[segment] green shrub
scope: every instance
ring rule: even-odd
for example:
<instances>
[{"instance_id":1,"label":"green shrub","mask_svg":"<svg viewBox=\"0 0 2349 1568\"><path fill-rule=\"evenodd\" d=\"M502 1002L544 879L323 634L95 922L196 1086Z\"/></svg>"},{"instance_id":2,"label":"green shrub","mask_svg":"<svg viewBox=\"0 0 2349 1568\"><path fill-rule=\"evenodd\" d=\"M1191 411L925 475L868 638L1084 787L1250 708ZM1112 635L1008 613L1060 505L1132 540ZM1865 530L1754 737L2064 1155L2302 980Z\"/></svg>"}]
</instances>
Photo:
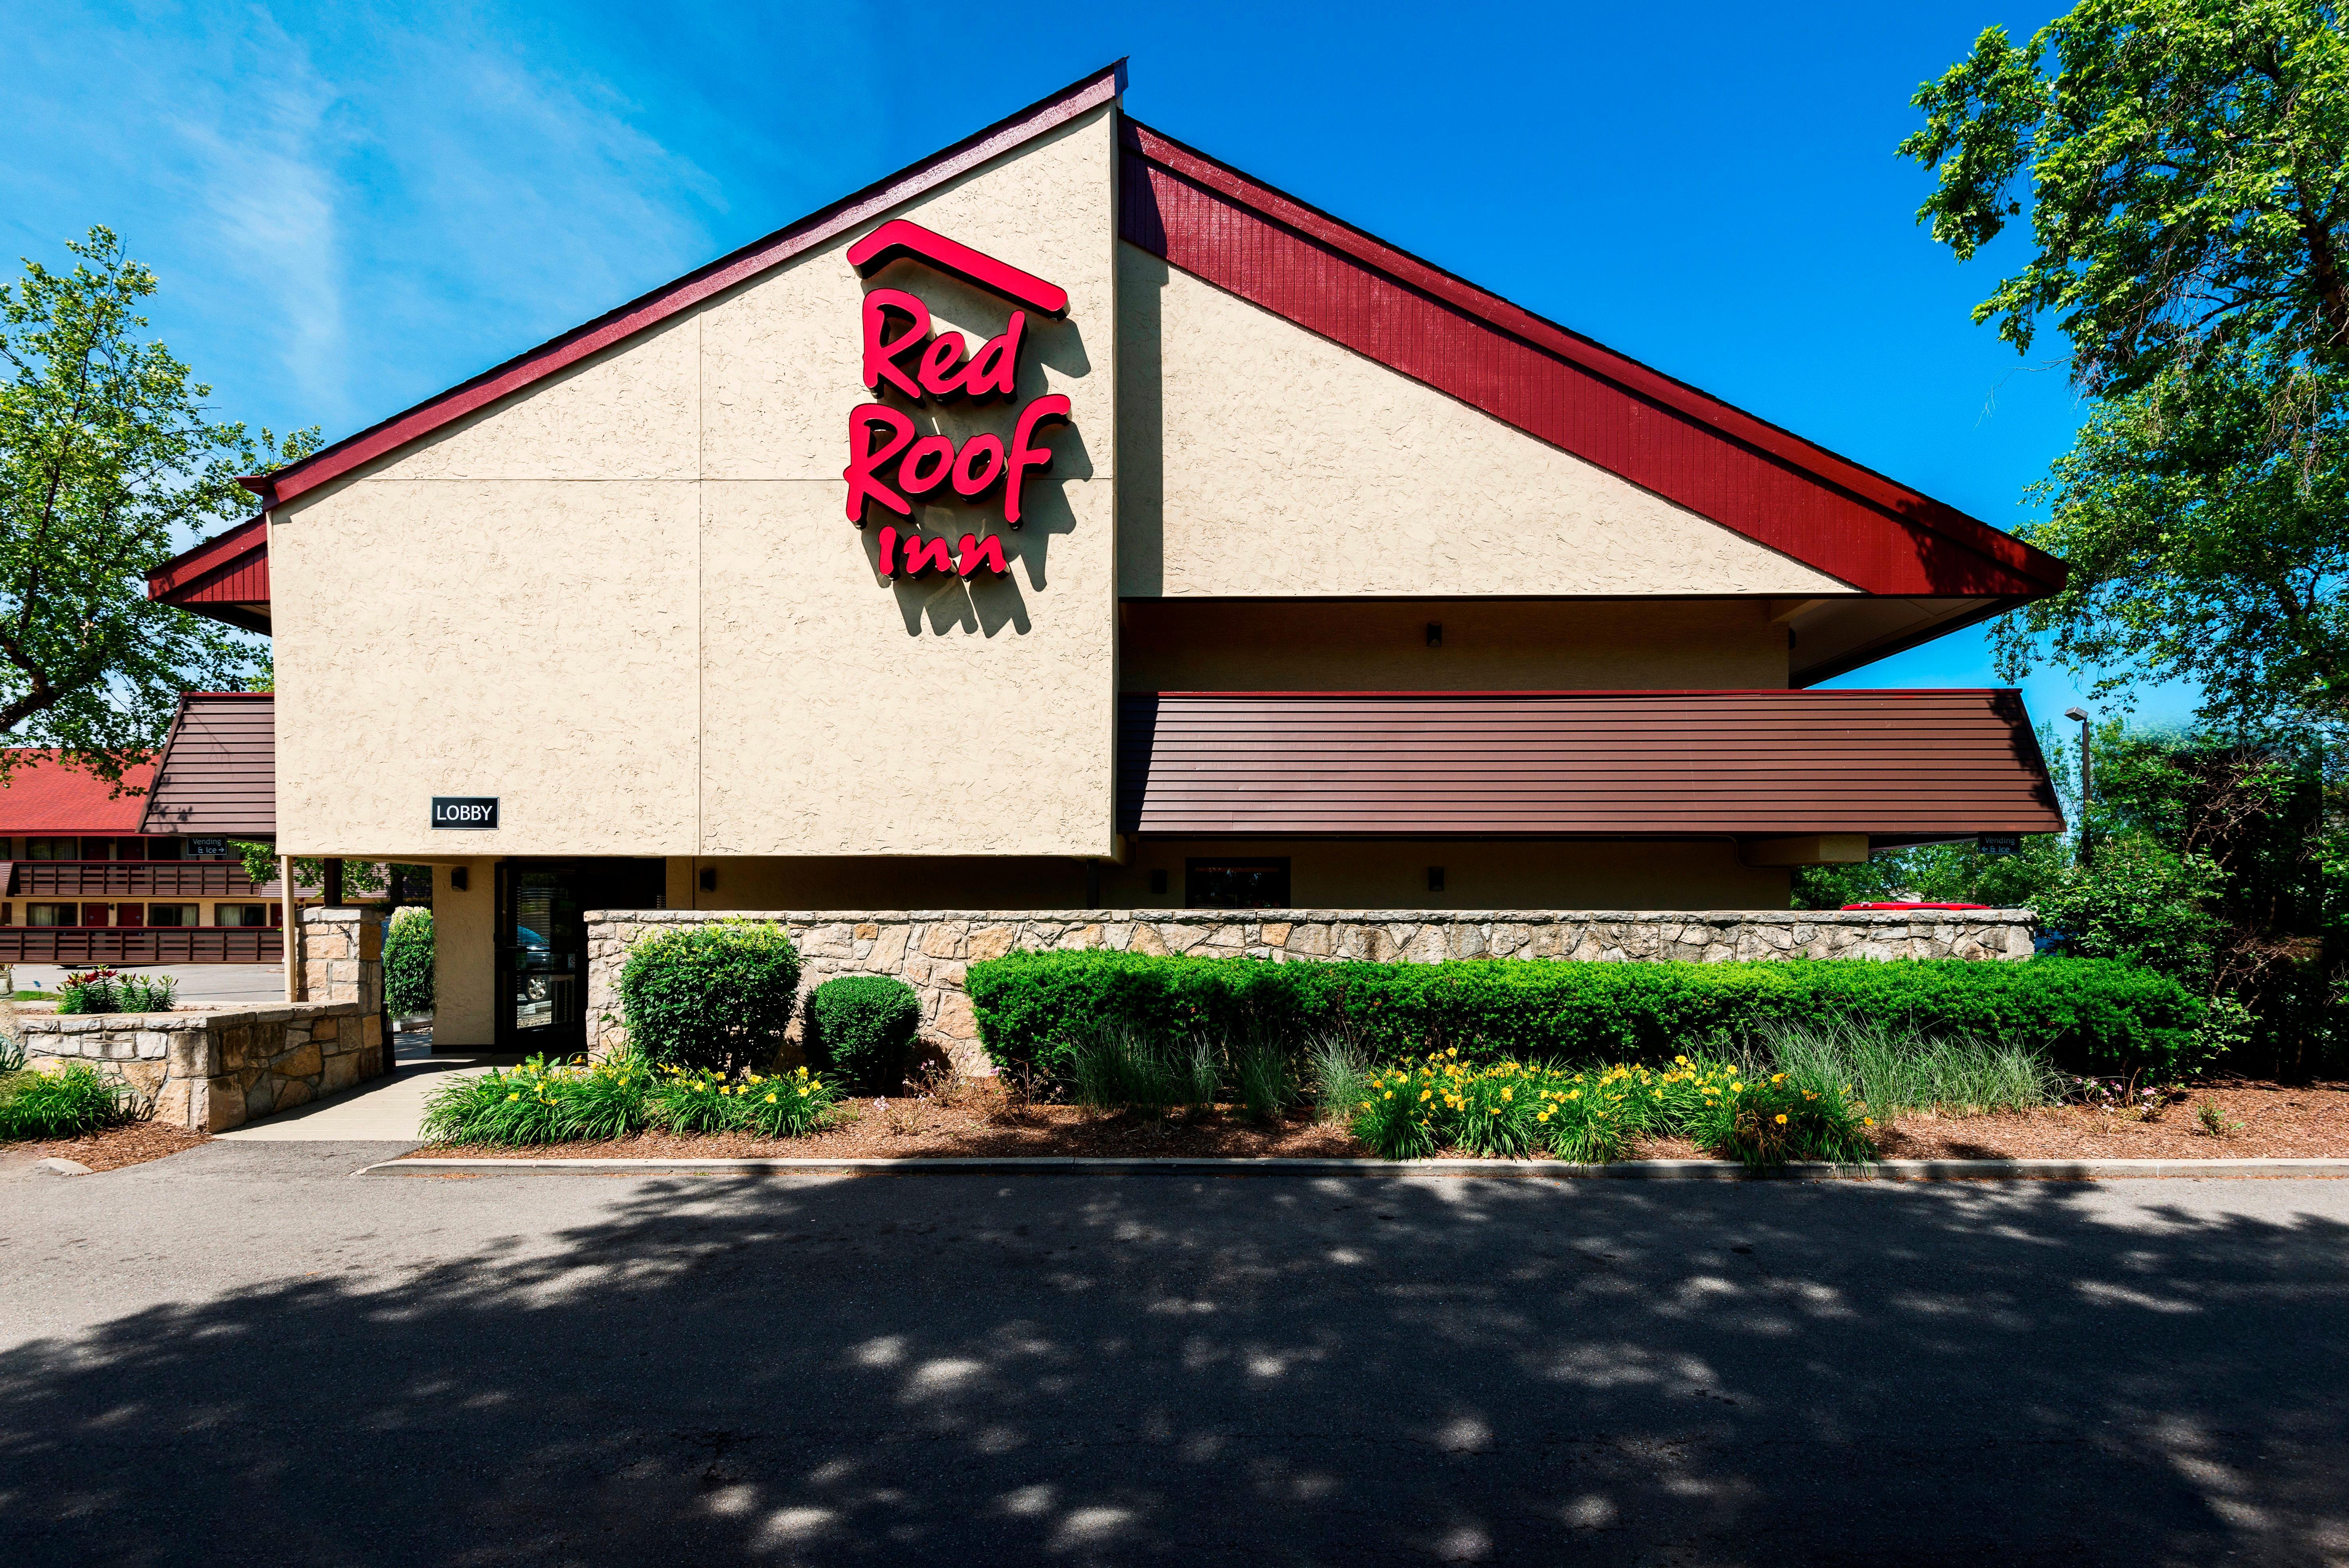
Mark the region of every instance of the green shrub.
<instances>
[{"instance_id":1,"label":"green shrub","mask_svg":"<svg viewBox=\"0 0 2349 1568\"><path fill-rule=\"evenodd\" d=\"M902 1084L918 1033L921 1012L919 997L911 986L893 977L843 974L817 985L809 1001L809 1053L819 1065L831 1067L859 1086L892 1092Z\"/></svg>"},{"instance_id":2,"label":"green shrub","mask_svg":"<svg viewBox=\"0 0 2349 1568\"><path fill-rule=\"evenodd\" d=\"M754 1063L771 1062L779 1052L797 1003L800 958L784 932L771 922L728 920L658 932L638 940L628 950L618 986L630 1044L657 1064L737 1076Z\"/></svg>"},{"instance_id":3,"label":"green shrub","mask_svg":"<svg viewBox=\"0 0 2349 1568\"><path fill-rule=\"evenodd\" d=\"M1228 1040L1268 1030L1300 1048L1319 1034L1335 1033L1381 1060L1457 1048L1464 1060L1618 1060L1658 1064L1695 1048L1731 1049L1769 1024L1844 1017L1901 1024L1933 1034L2023 1042L2074 1072L2146 1067L2172 1075L2193 1060L2203 1003L2173 980L2114 961L2056 959L2019 961L1799 960L1719 964L1473 960L1428 964L1293 963L1099 952L1020 952L971 965L967 981L984 1044L1000 1069L1031 1067L1046 1080L1068 1083L1076 1044L1105 1023L1155 1033Z\"/></svg>"},{"instance_id":4,"label":"green shrub","mask_svg":"<svg viewBox=\"0 0 2349 1568\"><path fill-rule=\"evenodd\" d=\"M383 943L383 973L386 1004L395 1015L416 1015L432 1012L435 1003L435 938L432 910L410 905L395 912Z\"/></svg>"},{"instance_id":5,"label":"green shrub","mask_svg":"<svg viewBox=\"0 0 2349 1568\"><path fill-rule=\"evenodd\" d=\"M71 1137L121 1124L135 1117L135 1092L127 1085L104 1077L96 1067L84 1063L71 1063L54 1070L22 1071L12 1075L0 1088L0 1138L51 1138Z\"/></svg>"}]
</instances>

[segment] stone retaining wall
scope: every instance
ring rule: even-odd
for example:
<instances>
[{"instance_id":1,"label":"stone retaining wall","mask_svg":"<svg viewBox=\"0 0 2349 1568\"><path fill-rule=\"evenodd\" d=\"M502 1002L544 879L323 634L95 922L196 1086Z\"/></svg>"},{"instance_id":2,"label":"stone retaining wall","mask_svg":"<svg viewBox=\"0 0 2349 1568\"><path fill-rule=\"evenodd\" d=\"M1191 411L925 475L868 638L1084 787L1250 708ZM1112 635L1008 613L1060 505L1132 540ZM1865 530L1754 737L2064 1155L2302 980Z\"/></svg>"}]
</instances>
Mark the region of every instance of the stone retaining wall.
<instances>
[{"instance_id":1,"label":"stone retaining wall","mask_svg":"<svg viewBox=\"0 0 2349 1568\"><path fill-rule=\"evenodd\" d=\"M1014 950L1098 949L1207 956L1251 955L1278 961L1346 959L1420 962L1477 957L1603 961L1757 960L1797 957L2022 959L2033 954L2031 911L1723 911L1719 912L1306 910L1237 911L1189 910L775 912L628 909L589 912L588 1000L591 1042L599 1054L625 1043L616 984L627 945L644 932L727 919L776 921L787 928L804 958L803 991L838 974L868 973L903 978L922 996L925 1039L966 1069L985 1066L963 978L968 964Z\"/></svg>"},{"instance_id":2,"label":"stone retaining wall","mask_svg":"<svg viewBox=\"0 0 2349 1568\"><path fill-rule=\"evenodd\" d=\"M390 1070L392 1044L382 1029L381 918L369 909L315 907L301 909L302 951L298 978L305 1001L274 1006L153 1013L21 1016L16 1027L29 1065L52 1067L78 1060L98 1064L154 1098L156 1120L202 1132L219 1132L356 1085Z\"/></svg>"},{"instance_id":3,"label":"stone retaining wall","mask_svg":"<svg viewBox=\"0 0 2349 1568\"><path fill-rule=\"evenodd\" d=\"M202 1132L219 1132L347 1088L381 1073L385 1050L378 1013L355 1002L295 1003L241 1011L26 1017L19 1023L29 1065L52 1068L79 1060L112 1071L156 1101L156 1120Z\"/></svg>"}]
</instances>

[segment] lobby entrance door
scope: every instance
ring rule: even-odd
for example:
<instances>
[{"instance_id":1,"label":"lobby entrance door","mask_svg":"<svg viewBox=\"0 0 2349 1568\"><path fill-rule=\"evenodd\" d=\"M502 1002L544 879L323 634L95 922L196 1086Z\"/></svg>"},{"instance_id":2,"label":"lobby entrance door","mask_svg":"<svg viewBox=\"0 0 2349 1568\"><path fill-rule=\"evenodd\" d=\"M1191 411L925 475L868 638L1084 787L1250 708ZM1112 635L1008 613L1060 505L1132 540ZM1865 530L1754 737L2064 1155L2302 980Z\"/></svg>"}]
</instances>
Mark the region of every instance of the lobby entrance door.
<instances>
[{"instance_id":1,"label":"lobby entrance door","mask_svg":"<svg viewBox=\"0 0 2349 1568\"><path fill-rule=\"evenodd\" d=\"M665 888L665 862L658 859L510 859L498 867L497 1046L502 1051L566 1056L586 1049L586 909L659 907Z\"/></svg>"}]
</instances>

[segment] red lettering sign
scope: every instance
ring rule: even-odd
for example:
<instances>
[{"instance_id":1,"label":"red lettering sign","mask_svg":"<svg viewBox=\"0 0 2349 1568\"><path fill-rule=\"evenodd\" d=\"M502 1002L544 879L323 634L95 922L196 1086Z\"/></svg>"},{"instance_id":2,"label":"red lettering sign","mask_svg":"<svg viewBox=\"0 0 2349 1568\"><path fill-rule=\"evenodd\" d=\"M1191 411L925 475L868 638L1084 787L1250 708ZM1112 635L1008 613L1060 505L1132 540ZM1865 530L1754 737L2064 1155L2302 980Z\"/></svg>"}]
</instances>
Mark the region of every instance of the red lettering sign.
<instances>
[{"instance_id":1,"label":"red lettering sign","mask_svg":"<svg viewBox=\"0 0 2349 1568\"><path fill-rule=\"evenodd\" d=\"M1057 286L904 220L885 223L849 250L849 261L867 278L898 259L919 263L996 293L1021 307L1010 310L1004 330L971 352L961 332L935 329L931 310L920 298L899 288L875 287L864 295L861 319L863 383L879 400L894 395L914 405L992 402L1015 398L1021 348L1030 310L1053 318L1065 314L1068 296ZM885 400L863 403L851 411L845 514L861 529L871 502L900 518L913 519L915 501L978 503L1000 486L1004 524L1016 531L1024 524L1029 477L1050 472L1054 453L1042 438L1070 422L1071 399L1047 392L1019 408L1009 441L994 432L976 432L959 444L945 433L921 434L912 415ZM878 567L884 577L952 571L966 578L980 568L997 575L1009 570L1000 536L963 534L957 564L947 540L890 524L878 534Z\"/></svg>"}]
</instances>

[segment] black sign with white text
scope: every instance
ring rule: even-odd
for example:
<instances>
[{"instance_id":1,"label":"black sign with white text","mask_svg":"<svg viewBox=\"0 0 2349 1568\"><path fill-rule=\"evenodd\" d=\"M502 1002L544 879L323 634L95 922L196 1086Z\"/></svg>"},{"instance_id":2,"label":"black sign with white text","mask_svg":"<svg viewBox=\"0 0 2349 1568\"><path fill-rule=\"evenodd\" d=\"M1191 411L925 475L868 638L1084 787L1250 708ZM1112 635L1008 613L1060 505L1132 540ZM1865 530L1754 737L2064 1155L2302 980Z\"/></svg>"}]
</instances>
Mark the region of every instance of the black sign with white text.
<instances>
[{"instance_id":1,"label":"black sign with white text","mask_svg":"<svg viewBox=\"0 0 2349 1568\"><path fill-rule=\"evenodd\" d=\"M499 797L436 797L431 798L431 827L438 829L495 830L498 826Z\"/></svg>"}]
</instances>

